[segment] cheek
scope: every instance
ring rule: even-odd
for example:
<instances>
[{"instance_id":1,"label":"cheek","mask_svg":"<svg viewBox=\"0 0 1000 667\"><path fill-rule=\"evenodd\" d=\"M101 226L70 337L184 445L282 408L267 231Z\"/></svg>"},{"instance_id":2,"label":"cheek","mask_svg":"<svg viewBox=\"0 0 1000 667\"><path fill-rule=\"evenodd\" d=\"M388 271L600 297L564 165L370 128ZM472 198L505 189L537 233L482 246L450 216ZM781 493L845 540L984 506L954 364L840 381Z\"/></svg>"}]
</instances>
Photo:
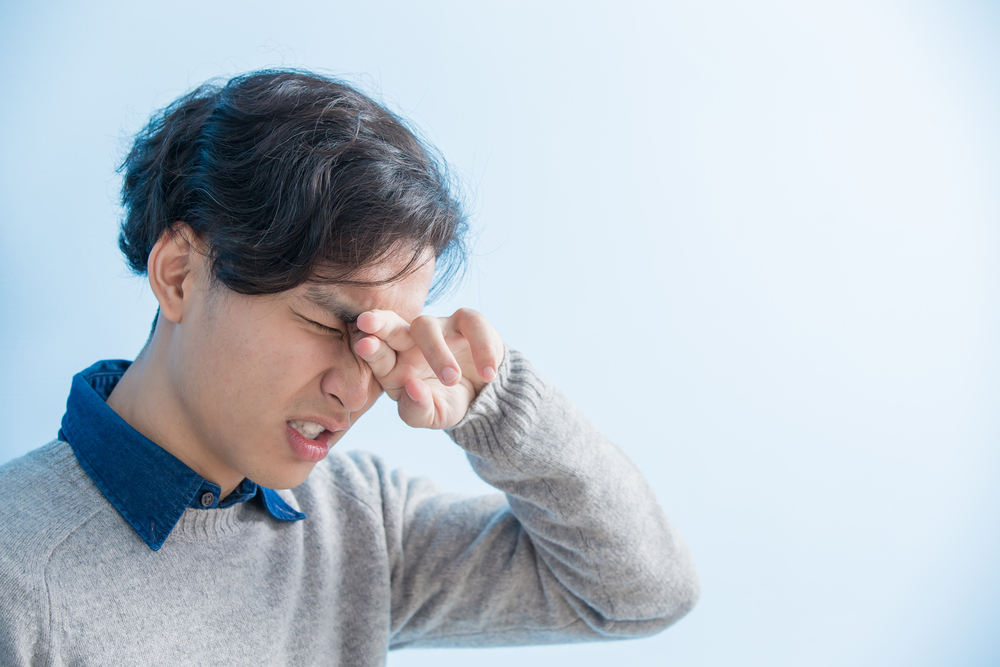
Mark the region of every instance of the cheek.
<instances>
[{"instance_id":1,"label":"cheek","mask_svg":"<svg viewBox=\"0 0 1000 667\"><path fill-rule=\"evenodd\" d=\"M354 366L358 363L348 341L314 335L299 329L288 331L263 333L241 346L239 359L236 365L246 370L246 375L255 385L255 394L262 403L259 409L266 410L269 406L285 411L292 402L296 403L304 399L315 400L321 391L322 379L332 369L340 369L348 365Z\"/></svg>"},{"instance_id":2,"label":"cheek","mask_svg":"<svg viewBox=\"0 0 1000 667\"><path fill-rule=\"evenodd\" d=\"M330 356L330 346L325 346L310 336L283 335L275 332L256 332L255 335L248 336L234 346L236 357L233 361L233 366L244 379L254 383L258 391L276 399L282 394L299 389L317 375Z\"/></svg>"},{"instance_id":3,"label":"cheek","mask_svg":"<svg viewBox=\"0 0 1000 667\"><path fill-rule=\"evenodd\" d=\"M197 351L197 358L190 366L199 386L197 393L205 411L211 412L214 421L228 429L237 428L242 424L272 398L277 365L273 356L268 351L268 337L260 332L236 327L219 327L203 340Z\"/></svg>"},{"instance_id":4,"label":"cheek","mask_svg":"<svg viewBox=\"0 0 1000 667\"><path fill-rule=\"evenodd\" d=\"M186 395L190 407L202 415L202 420L229 436L250 437L266 424L277 423L275 415L283 416L295 404L315 405L320 394L322 377L332 368L357 363L349 342L315 335L298 327L271 325L267 319L247 317L238 322L223 317L205 329L187 351L187 367L191 372L182 395ZM370 404L379 392L377 388Z\"/></svg>"},{"instance_id":5,"label":"cheek","mask_svg":"<svg viewBox=\"0 0 1000 667\"><path fill-rule=\"evenodd\" d=\"M311 352L297 341L292 341L278 332L253 322L235 322L221 318L205 330L189 351L188 362L197 399L218 419L234 428L240 422L245 424L253 421L254 417L287 401L291 382L307 367Z\"/></svg>"}]
</instances>

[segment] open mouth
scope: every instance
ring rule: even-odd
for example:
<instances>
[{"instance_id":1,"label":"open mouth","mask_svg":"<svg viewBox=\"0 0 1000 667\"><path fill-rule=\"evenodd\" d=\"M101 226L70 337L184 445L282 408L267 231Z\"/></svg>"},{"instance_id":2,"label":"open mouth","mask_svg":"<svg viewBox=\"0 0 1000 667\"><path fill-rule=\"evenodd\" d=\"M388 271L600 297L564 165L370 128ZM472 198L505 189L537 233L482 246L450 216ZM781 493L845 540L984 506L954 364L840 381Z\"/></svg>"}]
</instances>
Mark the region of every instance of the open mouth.
<instances>
[{"instance_id":1,"label":"open mouth","mask_svg":"<svg viewBox=\"0 0 1000 667\"><path fill-rule=\"evenodd\" d=\"M314 422L301 420L290 420L287 423L302 436L309 440L315 440L325 429L325 427Z\"/></svg>"}]
</instances>

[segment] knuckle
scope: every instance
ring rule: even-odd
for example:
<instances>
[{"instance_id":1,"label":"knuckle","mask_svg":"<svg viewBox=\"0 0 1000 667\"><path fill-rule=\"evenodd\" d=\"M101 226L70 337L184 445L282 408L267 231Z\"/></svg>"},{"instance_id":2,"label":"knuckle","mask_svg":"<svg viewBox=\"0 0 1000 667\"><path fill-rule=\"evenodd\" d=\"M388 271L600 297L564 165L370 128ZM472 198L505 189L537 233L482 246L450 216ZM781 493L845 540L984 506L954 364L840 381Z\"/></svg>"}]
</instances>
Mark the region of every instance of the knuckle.
<instances>
[{"instance_id":1,"label":"knuckle","mask_svg":"<svg viewBox=\"0 0 1000 667\"><path fill-rule=\"evenodd\" d=\"M434 318L426 315L419 315L411 322L410 326L411 332L423 332L428 330L434 325Z\"/></svg>"},{"instance_id":2,"label":"knuckle","mask_svg":"<svg viewBox=\"0 0 1000 667\"><path fill-rule=\"evenodd\" d=\"M462 323L473 321L482 317L480 313L474 309L462 307L457 310L452 316L457 322Z\"/></svg>"}]
</instances>

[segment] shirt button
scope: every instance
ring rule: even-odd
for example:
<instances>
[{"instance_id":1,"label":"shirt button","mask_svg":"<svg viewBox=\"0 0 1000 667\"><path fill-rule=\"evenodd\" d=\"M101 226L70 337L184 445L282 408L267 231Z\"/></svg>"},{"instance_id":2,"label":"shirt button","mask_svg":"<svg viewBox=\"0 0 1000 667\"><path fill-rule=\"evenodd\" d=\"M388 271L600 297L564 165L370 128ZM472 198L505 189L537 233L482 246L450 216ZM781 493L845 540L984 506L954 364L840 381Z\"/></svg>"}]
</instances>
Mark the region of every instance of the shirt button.
<instances>
[{"instance_id":1,"label":"shirt button","mask_svg":"<svg viewBox=\"0 0 1000 667\"><path fill-rule=\"evenodd\" d=\"M214 499L214 495L210 492L206 492L200 497L200 502L203 507L210 507L213 503Z\"/></svg>"}]
</instances>

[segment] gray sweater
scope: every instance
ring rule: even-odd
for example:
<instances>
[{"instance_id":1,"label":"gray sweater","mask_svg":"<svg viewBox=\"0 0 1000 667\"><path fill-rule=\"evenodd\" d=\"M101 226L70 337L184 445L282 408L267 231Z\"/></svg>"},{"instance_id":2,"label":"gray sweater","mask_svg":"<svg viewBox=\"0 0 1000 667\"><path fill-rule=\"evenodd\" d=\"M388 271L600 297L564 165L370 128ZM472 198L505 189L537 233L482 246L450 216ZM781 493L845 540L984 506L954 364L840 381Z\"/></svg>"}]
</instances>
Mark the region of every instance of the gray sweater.
<instances>
[{"instance_id":1,"label":"gray sweater","mask_svg":"<svg viewBox=\"0 0 1000 667\"><path fill-rule=\"evenodd\" d=\"M373 454L331 452L300 487L280 493L291 506L308 514L304 521L278 522L253 502L212 510L187 509L160 551L151 551L82 471L69 445L57 440L0 468L0 664L5 666L226 665L384 665L387 649L411 646L491 646L578 641L647 635L665 628L689 611L698 596L698 583L689 555L636 467L559 392L538 376L524 358L510 350L495 382L487 387L450 435L466 452L477 474L507 495L468 497L442 494L431 482L389 469Z\"/></svg>"}]
</instances>

